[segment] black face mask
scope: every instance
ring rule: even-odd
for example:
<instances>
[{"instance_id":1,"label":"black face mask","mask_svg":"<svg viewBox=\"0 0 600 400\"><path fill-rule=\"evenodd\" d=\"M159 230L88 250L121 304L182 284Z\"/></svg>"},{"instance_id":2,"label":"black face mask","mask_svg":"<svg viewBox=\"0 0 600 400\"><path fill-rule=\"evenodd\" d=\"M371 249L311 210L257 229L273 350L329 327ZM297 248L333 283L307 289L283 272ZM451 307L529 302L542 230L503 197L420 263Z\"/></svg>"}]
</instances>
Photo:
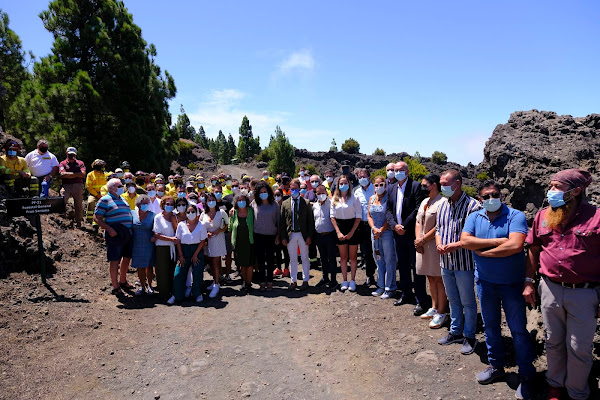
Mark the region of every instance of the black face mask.
<instances>
[{"instance_id":1,"label":"black face mask","mask_svg":"<svg viewBox=\"0 0 600 400\"><path fill-rule=\"evenodd\" d=\"M431 188L426 187L428 186L421 185L421 187L422 191L426 192L430 192Z\"/></svg>"},{"instance_id":2,"label":"black face mask","mask_svg":"<svg viewBox=\"0 0 600 400\"><path fill-rule=\"evenodd\" d=\"M102 171L103 169L103 167L101 166L96 166L95 165L94 170L98 171Z\"/></svg>"},{"instance_id":3,"label":"black face mask","mask_svg":"<svg viewBox=\"0 0 600 400\"><path fill-rule=\"evenodd\" d=\"M44 146L40 146L39 149L39 150L42 154L47 152L48 151L48 147Z\"/></svg>"}]
</instances>

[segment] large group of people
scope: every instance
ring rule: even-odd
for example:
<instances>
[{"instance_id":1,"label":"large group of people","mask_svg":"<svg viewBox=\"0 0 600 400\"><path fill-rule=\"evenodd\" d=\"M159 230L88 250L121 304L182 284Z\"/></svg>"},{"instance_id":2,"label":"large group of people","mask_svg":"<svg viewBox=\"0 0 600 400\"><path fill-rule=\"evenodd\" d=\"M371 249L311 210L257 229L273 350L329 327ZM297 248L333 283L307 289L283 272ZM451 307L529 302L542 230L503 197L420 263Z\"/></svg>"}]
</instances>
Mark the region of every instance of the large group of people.
<instances>
[{"instance_id":1,"label":"large group of people","mask_svg":"<svg viewBox=\"0 0 600 400\"><path fill-rule=\"evenodd\" d=\"M480 184L477 200L464 192L462 174L454 168L413 181L405 161L386 165L386 175L371 176L370 170L343 165L339 174L329 169L321 176L300 168L296 177L264 171L258 180L245 174L238 179L226 174L187 177L139 172L132 174L126 161L113 172L105 172L106 162L95 159L88 174L74 147L66 149L66 159L59 163L42 139L35 150L21 159L17 142L6 143L0 163L0 177L11 192L29 186L29 192L45 195L39 184L60 175L65 201L74 198L74 225L82 225L84 186L88 193L86 220L104 233L113 295L123 296L137 288L127 282L128 266L137 269L139 282L135 295L158 293L170 306L190 298L198 302L218 296L222 282L232 284L232 259L241 279L241 291L249 293L257 283L259 292L274 290L273 279L289 279L287 290L308 290L311 264L318 256L323 276L315 286L323 290L356 291L359 248L367 279L362 283L376 298L393 300L393 306L412 304L414 316L425 320L432 330L449 324L449 332L438 340L439 345L461 344L459 352L467 356L475 351L479 299L489 366L475 377L480 384L492 383L506 373L501 327L502 309L514 341L520 380L516 398L533 398L534 348L527 326L526 303L536 306L535 281L538 276L542 315L546 331L548 399L585 399L589 396L588 378L593 361L592 346L600 310L600 211L585 201L585 190L593 179L588 171L568 169L551 176L546 207L539 211L530 230L524 213L503 203L502 187L491 179ZM204 271L210 273L210 285L204 288ZM338 255L342 278L338 283Z\"/></svg>"}]
</instances>

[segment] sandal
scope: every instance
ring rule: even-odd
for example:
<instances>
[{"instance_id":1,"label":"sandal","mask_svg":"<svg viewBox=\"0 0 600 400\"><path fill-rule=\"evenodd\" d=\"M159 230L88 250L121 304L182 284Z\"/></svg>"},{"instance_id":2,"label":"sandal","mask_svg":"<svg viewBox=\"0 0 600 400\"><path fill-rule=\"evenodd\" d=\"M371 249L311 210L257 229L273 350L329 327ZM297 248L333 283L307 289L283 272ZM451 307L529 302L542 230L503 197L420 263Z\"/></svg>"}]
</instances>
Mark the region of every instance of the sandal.
<instances>
[{"instance_id":1,"label":"sandal","mask_svg":"<svg viewBox=\"0 0 600 400\"><path fill-rule=\"evenodd\" d=\"M125 295L125 294L120 287L118 288L113 288L111 292L111 294L116 296L119 297L124 297Z\"/></svg>"}]
</instances>

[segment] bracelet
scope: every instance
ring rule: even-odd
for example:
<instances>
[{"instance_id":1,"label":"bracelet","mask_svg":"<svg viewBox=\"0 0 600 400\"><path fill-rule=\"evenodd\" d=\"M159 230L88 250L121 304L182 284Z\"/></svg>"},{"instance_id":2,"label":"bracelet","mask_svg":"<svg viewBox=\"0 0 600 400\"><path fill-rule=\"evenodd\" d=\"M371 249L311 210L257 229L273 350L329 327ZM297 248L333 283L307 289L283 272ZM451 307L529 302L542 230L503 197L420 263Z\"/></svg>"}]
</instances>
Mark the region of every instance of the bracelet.
<instances>
[{"instance_id":1,"label":"bracelet","mask_svg":"<svg viewBox=\"0 0 600 400\"><path fill-rule=\"evenodd\" d=\"M535 282L534 279L527 277L525 277L524 280L527 283L531 283L533 284Z\"/></svg>"}]
</instances>

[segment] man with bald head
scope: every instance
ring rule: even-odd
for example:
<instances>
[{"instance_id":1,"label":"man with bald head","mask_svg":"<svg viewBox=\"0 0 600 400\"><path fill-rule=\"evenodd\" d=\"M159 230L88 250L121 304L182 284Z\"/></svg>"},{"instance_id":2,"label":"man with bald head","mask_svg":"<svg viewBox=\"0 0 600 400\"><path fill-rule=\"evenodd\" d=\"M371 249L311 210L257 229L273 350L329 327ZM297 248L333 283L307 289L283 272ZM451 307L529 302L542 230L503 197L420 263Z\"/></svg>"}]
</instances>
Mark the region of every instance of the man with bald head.
<instances>
[{"instance_id":1,"label":"man with bald head","mask_svg":"<svg viewBox=\"0 0 600 400\"><path fill-rule=\"evenodd\" d=\"M585 190L593 180L590 173L584 170L568 169L559 172L552 177L547 195L549 207L538 211L526 240L530 244L523 294L527 302L534 305L536 300L533 279L538 267L541 277L538 290L541 297L541 309L546 332L547 371L546 378L550 387L548 399L558 399L566 389L570 399L587 399L590 393L588 379L593 361L592 348L597 325L596 317L600 317L600 209L585 202Z\"/></svg>"},{"instance_id":2,"label":"man with bald head","mask_svg":"<svg viewBox=\"0 0 600 400\"><path fill-rule=\"evenodd\" d=\"M414 315L418 316L424 313L428 306L429 298L426 292L426 279L424 275L417 275L415 270L416 258L416 251L414 246L416 217L419 206L425 195L421 188L420 183L410 178L408 166L404 161L394 164L394 175L396 182L387 187L387 199L386 217L394 236L396 247L400 280L398 287L402 290L401 297L393 304L397 306L416 302L416 306L413 311Z\"/></svg>"}]
</instances>

